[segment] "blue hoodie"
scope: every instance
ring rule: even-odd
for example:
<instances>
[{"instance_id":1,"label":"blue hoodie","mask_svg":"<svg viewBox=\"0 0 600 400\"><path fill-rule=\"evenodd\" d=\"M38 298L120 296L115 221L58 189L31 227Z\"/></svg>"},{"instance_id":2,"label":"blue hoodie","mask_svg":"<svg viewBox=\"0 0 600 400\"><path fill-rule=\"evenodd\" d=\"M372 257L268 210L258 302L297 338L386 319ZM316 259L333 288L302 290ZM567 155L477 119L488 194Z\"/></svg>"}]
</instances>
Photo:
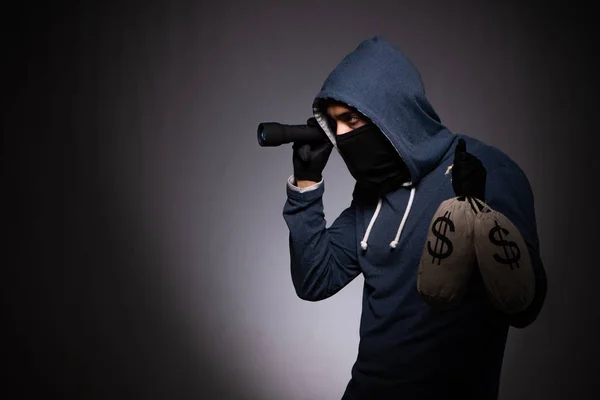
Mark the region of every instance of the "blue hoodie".
<instances>
[{"instance_id":1,"label":"blue hoodie","mask_svg":"<svg viewBox=\"0 0 600 400\"><path fill-rule=\"evenodd\" d=\"M484 400L497 398L501 368L507 334L510 327L525 328L536 319L544 302L546 291L546 276L540 256L532 190L526 176L516 163L500 150L469 136L454 133L445 127L427 99L419 72L403 53L380 35L364 41L331 72L315 99L314 115L335 146L335 138L319 105L319 99L332 98L354 107L376 124L391 142L408 167L411 179L403 187L378 198L366 196L355 186L349 206L327 228L323 208L324 180L304 190L294 186L294 176L289 177L283 215L290 232L289 241L292 279L297 295L306 301L319 301L334 295L361 273L364 279L359 349L343 399L427 399L464 398ZM467 294L458 307L442 311L433 308L423 301L417 290L417 273L430 222L441 202L454 196L449 169L459 137L465 139L468 151L480 159L487 170L486 201L490 207L504 214L519 230L529 249L536 278L536 296L529 308L519 314L507 315L495 310L487 297L478 270L474 270Z\"/></svg>"}]
</instances>

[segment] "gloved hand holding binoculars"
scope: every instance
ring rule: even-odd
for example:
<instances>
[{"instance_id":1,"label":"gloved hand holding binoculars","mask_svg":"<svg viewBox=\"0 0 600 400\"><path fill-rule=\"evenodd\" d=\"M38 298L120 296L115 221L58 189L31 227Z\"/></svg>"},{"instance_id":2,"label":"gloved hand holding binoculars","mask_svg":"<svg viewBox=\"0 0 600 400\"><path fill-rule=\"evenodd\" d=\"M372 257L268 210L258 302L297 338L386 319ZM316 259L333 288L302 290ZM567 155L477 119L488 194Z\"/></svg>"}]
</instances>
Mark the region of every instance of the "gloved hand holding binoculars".
<instances>
[{"instance_id":1,"label":"gloved hand holding binoculars","mask_svg":"<svg viewBox=\"0 0 600 400\"><path fill-rule=\"evenodd\" d=\"M333 148L333 145L314 117L310 117L307 121L306 125L289 125L272 122L266 122L259 124L257 131L257 136L260 147L273 147L288 143L292 143L294 176L296 180L296 184L301 187L309 186L322 180L322 173L327 163Z\"/></svg>"}]
</instances>

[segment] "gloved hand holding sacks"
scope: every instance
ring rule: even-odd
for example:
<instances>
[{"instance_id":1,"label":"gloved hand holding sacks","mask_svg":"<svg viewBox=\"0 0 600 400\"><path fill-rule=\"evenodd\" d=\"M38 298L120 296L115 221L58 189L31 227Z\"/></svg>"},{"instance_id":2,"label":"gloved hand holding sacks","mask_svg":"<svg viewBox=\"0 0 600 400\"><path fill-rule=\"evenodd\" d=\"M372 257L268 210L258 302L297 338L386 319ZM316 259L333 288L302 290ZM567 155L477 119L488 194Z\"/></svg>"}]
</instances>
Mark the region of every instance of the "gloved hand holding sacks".
<instances>
[{"instance_id":1,"label":"gloved hand holding sacks","mask_svg":"<svg viewBox=\"0 0 600 400\"><path fill-rule=\"evenodd\" d=\"M485 203L485 193L486 171L479 159L466 151L465 141L460 138L455 150L454 162L452 168L452 185L457 197L443 201L432 219L419 266L418 290L424 301L436 308L445 309L458 305L466 292L468 282L474 267L478 267L488 296L493 306L502 312L511 313L522 311L531 303L535 292L535 279L527 247L516 226L501 213L493 209Z\"/></svg>"}]
</instances>

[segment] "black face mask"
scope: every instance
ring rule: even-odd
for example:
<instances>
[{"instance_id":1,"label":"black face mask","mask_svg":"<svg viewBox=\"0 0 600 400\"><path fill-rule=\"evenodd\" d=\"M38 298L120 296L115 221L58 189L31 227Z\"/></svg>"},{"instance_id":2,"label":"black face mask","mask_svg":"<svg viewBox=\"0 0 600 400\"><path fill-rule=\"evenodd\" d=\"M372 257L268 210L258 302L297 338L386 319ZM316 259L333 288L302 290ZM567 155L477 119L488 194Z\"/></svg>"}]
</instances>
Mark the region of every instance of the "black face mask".
<instances>
[{"instance_id":1,"label":"black face mask","mask_svg":"<svg viewBox=\"0 0 600 400\"><path fill-rule=\"evenodd\" d=\"M335 136L338 149L351 174L364 188L381 196L391 190L397 189L410 180L410 174L407 167L391 143L374 123L370 123L341 135Z\"/></svg>"}]
</instances>

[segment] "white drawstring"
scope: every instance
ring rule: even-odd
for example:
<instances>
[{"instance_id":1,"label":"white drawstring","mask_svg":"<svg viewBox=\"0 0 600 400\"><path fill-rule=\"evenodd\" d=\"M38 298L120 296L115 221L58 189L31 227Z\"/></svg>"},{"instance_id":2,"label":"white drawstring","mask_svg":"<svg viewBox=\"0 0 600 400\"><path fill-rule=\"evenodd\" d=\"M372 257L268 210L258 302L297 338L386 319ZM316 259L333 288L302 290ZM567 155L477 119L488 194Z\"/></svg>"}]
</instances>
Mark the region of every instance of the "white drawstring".
<instances>
[{"instance_id":1,"label":"white drawstring","mask_svg":"<svg viewBox=\"0 0 600 400\"><path fill-rule=\"evenodd\" d=\"M400 236L405 224L411 209L415 194L416 189L412 186L410 193L410 195L407 206L400 225L395 238L390 244L390 248L391 247L395 249L399 241ZM367 250L367 241L375 221L380 211L382 204L382 199L380 198L374 213L367 228L364 236L361 242L361 246L362 250Z\"/></svg>"},{"instance_id":2,"label":"white drawstring","mask_svg":"<svg viewBox=\"0 0 600 400\"><path fill-rule=\"evenodd\" d=\"M361 246L362 250L366 250L367 248L367 241L371 231L373 225L376 219L381 208L382 203L382 199L380 198L377 205L375 212L371 219L364 236L362 241L361 242Z\"/></svg>"},{"instance_id":3,"label":"white drawstring","mask_svg":"<svg viewBox=\"0 0 600 400\"><path fill-rule=\"evenodd\" d=\"M395 249L399 241L400 236L405 224L412 206L413 201L415 193L415 187L411 187L410 195L408 203L404 214L400 225L395 238L390 244L390 248L391 247Z\"/></svg>"}]
</instances>

